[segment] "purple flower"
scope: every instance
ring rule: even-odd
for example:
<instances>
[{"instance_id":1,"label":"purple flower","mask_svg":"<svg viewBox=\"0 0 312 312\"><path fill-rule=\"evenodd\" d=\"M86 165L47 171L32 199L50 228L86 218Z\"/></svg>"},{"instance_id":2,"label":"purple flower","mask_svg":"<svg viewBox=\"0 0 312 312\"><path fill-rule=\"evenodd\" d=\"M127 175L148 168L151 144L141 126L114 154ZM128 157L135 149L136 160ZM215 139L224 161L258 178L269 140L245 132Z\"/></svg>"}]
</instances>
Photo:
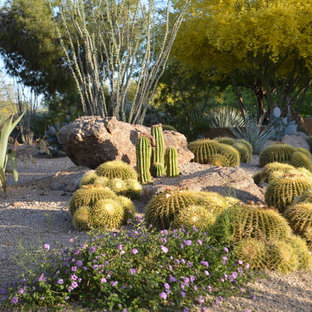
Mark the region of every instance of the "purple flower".
<instances>
[{"instance_id":1,"label":"purple flower","mask_svg":"<svg viewBox=\"0 0 312 312\"><path fill-rule=\"evenodd\" d=\"M71 280L75 281L79 278L74 274L72 275L71 276Z\"/></svg>"},{"instance_id":2,"label":"purple flower","mask_svg":"<svg viewBox=\"0 0 312 312\"><path fill-rule=\"evenodd\" d=\"M252 310L248 309L243 312L252 312L250 311Z\"/></svg>"},{"instance_id":3,"label":"purple flower","mask_svg":"<svg viewBox=\"0 0 312 312\"><path fill-rule=\"evenodd\" d=\"M91 247L89 250L89 252L92 253L90 254L95 253L96 249L95 247Z\"/></svg>"},{"instance_id":4,"label":"purple flower","mask_svg":"<svg viewBox=\"0 0 312 312\"><path fill-rule=\"evenodd\" d=\"M168 252L168 248L162 245L160 246L163 252L166 253Z\"/></svg>"},{"instance_id":5,"label":"purple flower","mask_svg":"<svg viewBox=\"0 0 312 312\"><path fill-rule=\"evenodd\" d=\"M74 241L73 237L72 239L71 237L69 240L70 243L73 243Z\"/></svg>"},{"instance_id":6,"label":"purple flower","mask_svg":"<svg viewBox=\"0 0 312 312\"><path fill-rule=\"evenodd\" d=\"M77 272L77 267L75 266L74 265L71 269L71 271L75 272L76 270Z\"/></svg>"},{"instance_id":7,"label":"purple flower","mask_svg":"<svg viewBox=\"0 0 312 312\"><path fill-rule=\"evenodd\" d=\"M248 262L245 266L245 269L249 269L250 266Z\"/></svg>"},{"instance_id":8,"label":"purple flower","mask_svg":"<svg viewBox=\"0 0 312 312\"><path fill-rule=\"evenodd\" d=\"M224 247L224 250L227 254L229 251L227 247Z\"/></svg>"},{"instance_id":9,"label":"purple flower","mask_svg":"<svg viewBox=\"0 0 312 312\"><path fill-rule=\"evenodd\" d=\"M176 278L174 276L170 275L169 278L169 282L175 282L176 280Z\"/></svg>"},{"instance_id":10,"label":"purple flower","mask_svg":"<svg viewBox=\"0 0 312 312\"><path fill-rule=\"evenodd\" d=\"M190 240L185 240L184 243L185 245L190 246L192 243L192 241Z\"/></svg>"},{"instance_id":11,"label":"purple flower","mask_svg":"<svg viewBox=\"0 0 312 312\"><path fill-rule=\"evenodd\" d=\"M65 283L64 282L63 279L59 279L57 282L57 284L61 285Z\"/></svg>"},{"instance_id":12,"label":"purple flower","mask_svg":"<svg viewBox=\"0 0 312 312\"><path fill-rule=\"evenodd\" d=\"M72 282L71 286L74 288L77 288L78 287L78 283L76 282Z\"/></svg>"},{"instance_id":13,"label":"purple flower","mask_svg":"<svg viewBox=\"0 0 312 312\"><path fill-rule=\"evenodd\" d=\"M202 245L202 241L200 240L197 241L199 245Z\"/></svg>"},{"instance_id":14,"label":"purple flower","mask_svg":"<svg viewBox=\"0 0 312 312\"><path fill-rule=\"evenodd\" d=\"M133 250L132 248L132 253L135 254L139 253L138 252L138 251L135 247Z\"/></svg>"},{"instance_id":15,"label":"purple flower","mask_svg":"<svg viewBox=\"0 0 312 312\"><path fill-rule=\"evenodd\" d=\"M132 269L131 267L130 272L132 275L136 274L136 271L133 267Z\"/></svg>"},{"instance_id":16,"label":"purple flower","mask_svg":"<svg viewBox=\"0 0 312 312\"><path fill-rule=\"evenodd\" d=\"M71 292L74 288L72 286L68 286L67 288L68 292Z\"/></svg>"},{"instance_id":17,"label":"purple flower","mask_svg":"<svg viewBox=\"0 0 312 312\"><path fill-rule=\"evenodd\" d=\"M122 250L123 247L120 243L117 247L117 249Z\"/></svg>"},{"instance_id":18,"label":"purple flower","mask_svg":"<svg viewBox=\"0 0 312 312\"><path fill-rule=\"evenodd\" d=\"M168 283L164 283L164 285L165 289L169 290L170 289L170 285Z\"/></svg>"},{"instance_id":19,"label":"purple flower","mask_svg":"<svg viewBox=\"0 0 312 312\"><path fill-rule=\"evenodd\" d=\"M228 259L225 255L222 259L224 261L222 262L224 266L225 263L226 265L226 263Z\"/></svg>"},{"instance_id":20,"label":"purple flower","mask_svg":"<svg viewBox=\"0 0 312 312\"><path fill-rule=\"evenodd\" d=\"M115 281L111 282L111 285L114 287L118 285L118 281Z\"/></svg>"},{"instance_id":21,"label":"purple flower","mask_svg":"<svg viewBox=\"0 0 312 312\"><path fill-rule=\"evenodd\" d=\"M44 297L41 297L38 299L43 300L44 300Z\"/></svg>"},{"instance_id":22,"label":"purple flower","mask_svg":"<svg viewBox=\"0 0 312 312\"><path fill-rule=\"evenodd\" d=\"M164 292L162 292L159 294L160 298L161 298L165 300L167 299L167 294Z\"/></svg>"},{"instance_id":23,"label":"purple flower","mask_svg":"<svg viewBox=\"0 0 312 312\"><path fill-rule=\"evenodd\" d=\"M102 278L101 281L101 283L106 283L107 281L107 279L106 278Z\"/></svg>"},{"instance_id":24,"label":"purple flower","mask_svg":"<svg viewBox=\"0 0 312 312\"><path fill-rule=\"evenodd\" d=\"M46 278L43 273L42 273L39 278L38 281L40 281L44 283L44 281L45 283L47 279Z\"/></svg>"},{"instance_id":25,"label":"purple flower","mask_svg":"<svg viewBox=\"0 0 312 312\"><path fill-rule=\"evenodd\" d=\"M202 266L208 267L209 265L210 264L206 261L200 261L200 264L204 265Z\"/></svg>"},{"instance_id":26,"label":"purple flower","mask_svg":"<svg viewBox=\"0 0 312 312\"><path fill-rule=\"evenodd\" d=\"M238 260L238 264L242 265L243 263L243 261L242 260Z\"/></svg>"},{"instance_id":27,"label":"purple flower","mask_svg":"<svg viewBox=\"0 0 312 312\"><path fill-rule=\"evenodd\" d=\"M1 290L0 288L0 294L3 294L1 295L6 294L6 289L2 288Z\"/></svg>"},{"instance_id":28,"label":"purple flower","mask_svg":"<svg viewBox=\"0 0 312 312\"><path fill-rule=\"evenodd\" d=\"M23 294L25 292L23 288L19 289L18 292L19 294Z\"/></svg>"},{"instance_id":29,"label":"purple flower","mask_svg":"<svg viewBox=\"0 0 312 312\"><path fill-rule=\"evenodd\" d=\"M205 275L209 276L211 274L206 270L204 271Z\"/></svg>"},{"instance_id":30,"label":"purple flower","mask_svg":"<svg viewBox=\"0 0 312 312\"><path fill-rule=\"evenodd\" d=\"M185 296L185 292L181 291L180 294L182 297L183 299Z\"/></svg>"},{"instance_id":31,"label":"purple flower","mask_svg":"<svg viewBox=\"0 0 312 312\"><path fill-rule=\"evenodd\" d=\"M189 312L191 310L188 308L186 308L182 311L185 312Z\"/></svg>"},{"instance_id":32,"label":"purple flower","mask_svg":"<svg viewBox=\"0 0 312 312\"><path fill-rule=\"evenodd\" d=\"M190 281L193 283L195 280L195 278L192 274L190 277Z\"/></svg>"},{"instance_id":33,"label":"purple flower","mask_svg":"<svg viewBox=\"0 0 312 312\"><path fill-rule=\"evenodd\" d=\"M46 245L45 243L43 247L45 248L43 249L49 250L50 249L50 245L46 243Z\"/></svg>"},{"instance_id":34,"label":"purple flower","mask_svg":"<svg viewBox=\"0 0 312 312\"><path fill-rule=\"evenodd\" d=\"M79 259L76 263L77 267L81 267L83 264L84 263L80 260Z\"/></svg>"},{"instance_id":35,"label":"purple flower","mask_svg":"<svg viewBox=\"0 0 312 312\"><path fill-rule=\"evenodd\" d=\"M200 304L204 303L205 300L204 299L201 295L198 299L198 301Z\"/></svg>"}]
</instances>

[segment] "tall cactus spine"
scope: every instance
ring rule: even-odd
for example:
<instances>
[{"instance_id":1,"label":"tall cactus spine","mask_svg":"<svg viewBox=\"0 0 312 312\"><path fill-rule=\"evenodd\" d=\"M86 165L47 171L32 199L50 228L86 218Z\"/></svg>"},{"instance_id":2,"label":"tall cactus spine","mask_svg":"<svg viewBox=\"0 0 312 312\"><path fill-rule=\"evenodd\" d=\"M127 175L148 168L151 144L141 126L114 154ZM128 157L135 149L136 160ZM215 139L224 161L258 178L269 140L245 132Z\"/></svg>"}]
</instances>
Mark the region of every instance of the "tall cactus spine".
<instances>
[{"instance_id":1,"label":"tall cactus spine","mask_svg":"<svg viewBox=\"0 0 312 312\"><path fill-rule=\"evenodd\" d=\"M157 170L153 170L152 174L156 177L164 175L165 171L164 166L164 160L165 146L162 128L162 127L161 123L157 125L153 125L151 128L151 133L155 141L155 147L153 147L152 152L152 167L154 166L153 165L157 164Z\"/></svg>"},{"instance_id":2,"label":"tall cactus spine","mask_svg":"<svg viewBox=\"0 0 312 312\"><path fill-rule=\"evenodd\" d=\"M150 182L152 180L150 172L150 166L152 149L150 140L148 137L144 136L140 136L138 139L136 147L136 160L138 176L138 180L143 184Z\"/></svg>"},{"instance_id":3,"label":"tall cactus spine","mask_svg":"<svg viewBox=\"0 0 312 312\"><path fill-rule=\"evenodd\" d=\"M165 154L165 161L166 173L168 177L174 177L179 175L178 160L178 156L177 149L174 147L168 147Z\"/></svg>"}]
</instances>

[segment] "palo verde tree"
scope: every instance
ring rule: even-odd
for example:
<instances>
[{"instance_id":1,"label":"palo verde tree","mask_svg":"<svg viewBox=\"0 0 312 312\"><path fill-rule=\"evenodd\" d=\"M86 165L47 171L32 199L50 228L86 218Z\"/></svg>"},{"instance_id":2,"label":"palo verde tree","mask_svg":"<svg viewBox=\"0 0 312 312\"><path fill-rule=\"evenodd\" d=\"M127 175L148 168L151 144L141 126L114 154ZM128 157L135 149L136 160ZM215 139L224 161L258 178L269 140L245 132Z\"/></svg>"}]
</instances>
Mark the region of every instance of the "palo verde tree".
<instances>
[{"instance_id":1,"label":"palo verde tree","mask_svg":"<svg viewBox=\"0 0 312 312\"><path fill-rule=\"evenodd\" d=\"M213 68L219 73L229 77L243 113L245 109L238 86L244 86L252 90L257 97L259 117L263 114L266 102L269 112L276 104L283 109L290 101L297 112L300 112L305 95L311 84L312 56L312 25L311 21L312 9L312 1L282 0L232 0L216 1L206 0L202 1L194 0L180 29L172 55L187 65L207 70Z\"/></svg>"},{"instance_id":2,"label":"palo verde tree","mask_svg":"<svg viewBox=\"0 0 312 312\"><path fill-rule=\"evenodd\" d=\"M80 95L83 111L86 114L106 116L115 116L119 119L132 123L142 123L144 118L147 106L153 96L159 79L165 68L169 54L179 27L183 19L184 14L190 1L184 1L183 5L177 9L170 5L170 0L166 1L166 6L159 7L155 0L144 1L138 0L94 0L88 3L81 0L61 0L59 11L55 13L56 26L59 36L60 43L66 56L66 61L71 71ZM136 88L132 102L128 100L129 87L134 80ZM104 91L107 84L110 92L109 98L105 97Z\"/></svg>"}]
</instances>

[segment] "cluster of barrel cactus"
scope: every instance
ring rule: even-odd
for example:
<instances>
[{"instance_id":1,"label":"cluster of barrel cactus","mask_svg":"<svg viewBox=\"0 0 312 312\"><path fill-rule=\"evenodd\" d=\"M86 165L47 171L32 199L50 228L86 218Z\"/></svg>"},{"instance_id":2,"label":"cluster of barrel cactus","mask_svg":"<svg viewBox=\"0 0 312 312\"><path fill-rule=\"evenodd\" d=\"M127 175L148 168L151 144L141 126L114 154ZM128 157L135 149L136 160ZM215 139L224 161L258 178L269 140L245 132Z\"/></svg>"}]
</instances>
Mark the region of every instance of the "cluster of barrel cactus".
<instances>
[{"instance_id":1,"label":"cluster of barrel cactus","mask_svg":"<svg viewBox=\"0 0 312 312\"><path fill-rule=\"evenodd\" d=\"M240 165L240 156L239 151L232 146L227 144L220 143L214 140L206 139L200 139L189 144L188 148L194 153L195 157L194 161L203 164L211 164L215 165L224 166L234 167Z\"/></svg>"},{"instance_id":2,"label":"cluster of barrel cactus","mask_svg":"<svg viewBox=\"0 0 312 312\"><path fill-rule=\"evenodd\" d=\"M263 149L263 150L260 154L259 158L259 162L260 166L265 166L266 164L276 162L289 164L297 168L302 167L307 169L311 171L312 169L311 155L310 152L302 148L296 148L283 142L279 142L274 144L270 145Z\"/></svg>"},{"instance_id":3,"label":"cluster of barrel cactus","mask_svg":"<svg viewBox=\"0 0 312 312\"><path fill-rule=\"evenodd\" d=\"M165 151L165 145L162 128L161 124L151 126L151 138L143 135L138 138L136 146L136 157L137 169L139 181L143 184L148 183L152 181L152 177L158 177L162 176L166 173L167 177L173 177L179 175L178 160L178 156L177 151L175 147L168 147Z\"/></svg>"},{"instance_id":4,"label":"cluster of barrel cactus","mask_svg":"<svg viewBox=\"0 0 312 312\"><path fill-rule=\"evenodd\" d=\"M88 172L80 179L80 188L74 192L70 200L69 207L69 212L73 219L73 223L76 228L80 230L87 230L95 228L102 228L111 229L116 228L125 223L135 215L135 206L129 198L133 198L139 196L142 190L142 186L137 179L137 173L132 167L125 163L120 161L110 161L100 165L94 170Z\"/></svg>"}]
</instances>

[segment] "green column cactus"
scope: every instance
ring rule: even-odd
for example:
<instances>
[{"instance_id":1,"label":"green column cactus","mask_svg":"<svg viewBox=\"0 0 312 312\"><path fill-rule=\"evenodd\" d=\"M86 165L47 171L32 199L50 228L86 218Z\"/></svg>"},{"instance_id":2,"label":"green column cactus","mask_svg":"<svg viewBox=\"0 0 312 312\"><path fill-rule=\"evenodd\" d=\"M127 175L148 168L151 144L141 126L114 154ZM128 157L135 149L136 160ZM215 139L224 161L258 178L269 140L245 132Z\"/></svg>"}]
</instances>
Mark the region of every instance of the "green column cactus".
<instances>
[{"instance_id":1,"label":"green column cactus","mask_svg":"<svg viewBox=\"0 0 312 312\"><path fill-rule=\"evenodd\" d=\"M158 177L164 175L165 171L164 166L164 160L165 146L162 128L161 124L157 125L153 125L151 128L151 133L155 141L155 145L152 150L152 174L154 177Z\"/></svg>"},{"instance_id":2,"label":"green column cactus","mask_svg":"<svg viewBox=\"0 0 312 312\"><path fill-rule=\"evenodd\" d=\"M137 166L138 178L139 182L143 184L150 182L152 181L150 170L151 160L151 156L152 150L151 143L149 138L145 136L140 136L137 141L136 148L136 162Z\"/></svg>"},{"instance_id":3,"label":"green column cactus","mask_svg":"<svg viewBox=\"0 0 312 312\"><path fill-rule=\"evenodd\" d=\"M178 160L178 155L177 151L175 147L170 147L166 149L165 160L166 173L168 177L174 177L179 175Z\"/></svg>"}]
</instances>

